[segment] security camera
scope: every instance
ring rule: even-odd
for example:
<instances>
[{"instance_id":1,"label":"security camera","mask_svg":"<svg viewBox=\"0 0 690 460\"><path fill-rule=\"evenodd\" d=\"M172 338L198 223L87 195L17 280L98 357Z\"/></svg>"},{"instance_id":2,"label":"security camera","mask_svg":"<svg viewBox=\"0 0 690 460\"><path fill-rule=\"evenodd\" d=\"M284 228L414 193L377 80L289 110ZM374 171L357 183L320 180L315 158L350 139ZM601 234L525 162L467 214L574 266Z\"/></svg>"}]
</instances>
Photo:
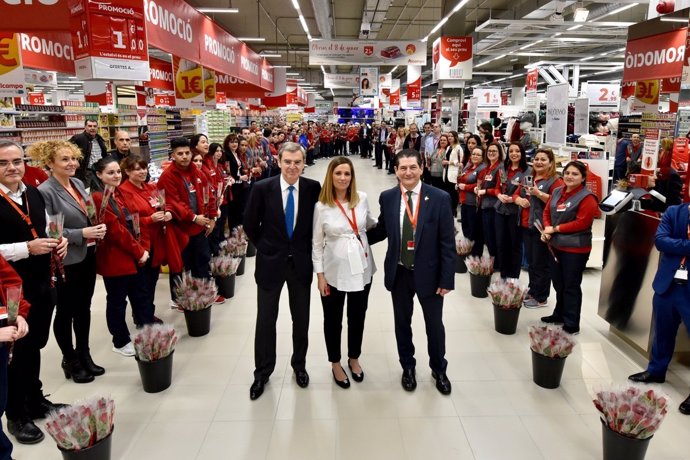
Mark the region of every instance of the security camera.
<instances>
[{"instance_id":1,"label":"security camera","mask_svg":"<svg viewBox=\"0 0 690 460\"><path fill-rule=\"evenodd\" d=\"M361 25L361 29L360 31L362 35L367 36L369 35L371 28L371 24L366 22L362 22Z\"/></svg>"}]
</instances>

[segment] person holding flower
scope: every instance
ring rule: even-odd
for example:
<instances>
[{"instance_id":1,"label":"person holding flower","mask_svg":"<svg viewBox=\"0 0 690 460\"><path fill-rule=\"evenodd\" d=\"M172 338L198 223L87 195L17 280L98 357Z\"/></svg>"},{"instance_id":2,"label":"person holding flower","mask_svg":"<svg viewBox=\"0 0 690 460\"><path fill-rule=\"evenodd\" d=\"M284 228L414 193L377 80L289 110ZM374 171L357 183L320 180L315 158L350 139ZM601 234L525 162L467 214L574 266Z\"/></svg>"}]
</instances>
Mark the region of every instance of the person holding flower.
<instances>
[{"instance_id":1,"label":"person holding flower","mask_svg":"<svg viewBox=\"0 0 690 460\"><path fill-rule=\"evenodd\" d=\"M99 213L99 220L106 224L108 228L106 235L99 247L96 260L97 271L103 278L106 291L106 317L108 329L112 336L112 351L127 357L134 356L134 349L125 319L127 299L131 302L132 313L136 324L153 324L146 285L146 273L143 268L149 257L148 251L139 243L141 232L140 217L138 213L132 213L118 188L122 178L120 166L114 157L107 157L96 162L94 169L97 177L104 184L104 192L95 192L93 196L95 205Z\"/></svg>"},{"instance_id":2,"label":"person holding flower","mask_svg":"<svg viewBox=\"0 0 690 460\"><path fill-rule=\"evenodd\" d=\"M44 141L33 144L27 151L34 161L51 170L52 176L38 187L46 203L46 210L49 216L61 213L64 218L63 236L69 241L67 254L64 260L64 276L57 276L57 306L53 326L55 337L63 356L61 365L66 379L70 378L76 383L87 383L93 381L95 376L103 375L106 371L103 367L96 365L91 357L89 343L90 339L91 301L94 292L96 279L96 242L104 238L108 227L102 223L97 223L93 203L82 182L74 177L82 157L80 151L74 144L64 141ZM73 342L72 331L77 342Z\"/></svg>"},{"instance_id":3,"label":"person holding flower","mask_svg":"<svg viewBox=\"0 0 690 460\"><path fill-rule=\"evenodd\" d=\"M239 148L239 139L236 134L230 133L224 140L223 145L230 176L234 182L232 183L230 191L232 198L228 204L228 221L229 229L231 230L242 224L249 188L249 176L245 169L246 154L240 157Z\"/></svg>"},{"instance_id":4,"label":"person holding flower","mask_svg":"<svg viewBox=\"0 0 690 460\"><path fill-rule=\"evenodd\" d=\"M484 240L481 216L477 207L477 199L476 190L478 182L478 176L486 167L484 151L479 147L475 147L471 152L470 159L457 178L457 188L459 192L459 198L461 218L461 225L463 236L475 242L470 255L481 256L483 252Z\"/></svg>"},{"instance_id":5,"label":"person holding flower","mask_svg":"<svg viewBox=\"0 0 690 460\"><path fill-rule=\"evenodd\" d=\"M543 215L544 225L542 240L550 245L553 250L550 266L550 272L556 295L556 306L552 314L541 318L543 322L563 324L563 330L572 334L580 333L580 315L582 300L582 292L581 288L582 276L592 247L592 224L598 209L598 199L586 186L587 168L581 161L570 161L564 169L564 178L565 186L554 190L546 204Z\"/></svg>"},{"instance_id":6,"label":"person holding flower","mask_svg":"<svg viewBox=\"0 0 690 460\"><path fill-rule=\"evenodd\" d=\"M491 256L495 258L494 268L498 270L501 268L501 254L497 252L495 213L496 204L499 202L497 197L501 190L500 186L501 180L501 176L505 174L503 167L504 154L502 146L496 142L491 142L486 149L486 157L485 168L479 175L477 180L480 185L477 186L476 191L479 203L483 233L486 245Z\"/></svg>"},{"instance_id":7,"label":"person holding flower","mask_svg":"<svg viewBox=\"0 0 690 460\"><path fill-rule=\"evenodd\" d=\"M219 245L224 239L224 231L228 216L227 188L233 180L227 176L224 168L223 159L223 148L221 144L217 143L211 143L208 153L204 156L202 168L208 177L218 200L219 218L214 229L209 238L212 254L217 256L220 250Z\"/></svg>"},{"instance_id":8,"label":"person holding flower","mask_svg":"<svg viewBox=\"0 0 690 460\"><path fill-rule=\"evenodd\" d=\"M324 312L324 333L334 381L340 388L349 388L350 382L341 364L341 337L343 309L347 295L348 339L348 366L355 382L361 382L365 376L359 361L370 288L373 274L376 270L372 254L367 241L366 230L376 225L376 220L371 214L366 195L357 191L354 168L349 158L340 156L332 160L329 164L319 198L314 210L312 258Z\"/></svg>"}]
</instances>

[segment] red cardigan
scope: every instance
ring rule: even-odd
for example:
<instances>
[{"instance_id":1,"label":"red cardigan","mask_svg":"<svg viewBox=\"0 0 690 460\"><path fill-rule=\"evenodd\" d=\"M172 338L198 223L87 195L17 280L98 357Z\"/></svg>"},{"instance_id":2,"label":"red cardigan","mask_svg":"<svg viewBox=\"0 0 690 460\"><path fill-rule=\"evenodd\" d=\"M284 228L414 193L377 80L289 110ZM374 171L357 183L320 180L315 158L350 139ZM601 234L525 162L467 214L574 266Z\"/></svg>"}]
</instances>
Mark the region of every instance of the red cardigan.
<instances>
[{"instance_id":1,"label":"red cardigan","mask_svg":"<svg viewBox=\"0 0 690 460\"><path fill-rule=\"evenodd\" d=\"M131 215L131 211L123 206L124 199L117 188L113 196L118 206L120 215L116 215L111 204L106 209L104 221L107 227L106 237L97 245L96 268L97 273L105 277L112 277L136 274L139 260L143 255L145 250L139 242L132 235L128 229L125 216L125 210ZM97 214L101 208L103 197L102 192L94 192L92 196Z\"/></svg>"},{"instance_id":2,"label":"red cardigan","mask_svg":"<svg viewBox=\"0 0 690 460\"><path fill-rule=\"evenodd\" d=\"M5 295L6 297L5 288L13 286L20 286L23 284L21 279L11 265L0 255L0 281L3 287L2 292L0 292L0 299L6 306L6 302ZM24 318L28 318L28 314L30 309L30 304L25 300L22 294L18 314Z\"/></svg>"}]
</instances>

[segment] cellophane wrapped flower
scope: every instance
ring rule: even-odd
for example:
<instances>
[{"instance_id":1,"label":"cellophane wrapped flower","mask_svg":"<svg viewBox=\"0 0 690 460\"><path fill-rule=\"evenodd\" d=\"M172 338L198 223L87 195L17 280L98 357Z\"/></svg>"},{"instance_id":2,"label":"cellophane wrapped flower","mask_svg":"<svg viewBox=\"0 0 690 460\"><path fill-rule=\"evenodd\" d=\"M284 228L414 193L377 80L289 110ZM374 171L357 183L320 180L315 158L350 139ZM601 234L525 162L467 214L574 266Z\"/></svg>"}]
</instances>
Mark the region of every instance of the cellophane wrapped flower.
<instances>
[{"instance_id":1,"label":"cellophane wrapped flower","mask_svg":"<svg viewBox=\"0 0 690 460\"><path fill-rule=\"evenodd\" d=\"M8 324L12 325L16 324L20 305L22 297L22 288L21 284L16 286L10 286L6 288L6 298L8 318Z\"/></svg>"},{"instance_id":2,"label":"cellophane wrapped flower","mask_svg":"<svg viewBox=\"0 0 690 460\"><path fill-rule=\"evenodd\" d=\"M494 258L489 256L469 256L465 259L465 263L469 272L474 275L491 275L493 271Z\"/></svg>"},{"instance_id":3,"label":"cellophane wrapped flower","mask_svg":"<svg viewBox=\"0 0 690 460\"><path fill-rule=\"evenodd\" d=\"M235 274L241 262L241 259L230 255L219 255L219 256L212 258L210 262L211 271L214 276L227 277Z\"/></svg>"},{"instance_id":4,"label":"cellophane wrapped flower","mask_svg":"<svg viewBox=\"0 0 690 460\"><path fill-rule=\"evenodd\" d=\"M221 243L221 248L225 253L234 257L241 257L246 255L248 244L248 238L241 225L232 230L232 234L225 241Z\"/></svg>"},{"instance_id":5,"label":"cellophane wrapped flower","mask_svg":"<svg viewBox=\"0 0 690 460\"><path fill-rule=\"evenodd\" d=\"M114 401L108 397L97 397L51 412L46 419L46 429L56 442L59 448L63 450L81 450L92 446L109 435L113 430L114 410Z\"/></svg>"},{"instance_id":6,"label":"cellophane wrapped flower","mask_svg":"<svg viewBox=\"0 0 690 460\"><path fill-rule=\"evenodd\" d=\"M467 238L463 237L457 237L456 240L456 248L457 254L462 256L466 255L470 253L473 247L474 243L473 241Z\"/></svg>"},{"instance_id":7,"label":"cellophane wrapped flower","mask_svg":"<svg viewBox=\"0 0 690 460\"><path fill-rule=\"evenodd\" d=\"M64 213L56 213L58 214L48 215L47 224L48 222L47 236L50 238L61 239L63 235L64 225ZM57 249L55 247L51 253L51 280L50 284L51 288L54 288L58 279L58 275L60 276L63 282L65 282L65 278L64 261L58 256Z\"/></svg>"},{"instance_id":8,"label":"cellophane wrapped flower","mask_svg":"<svg viewBox=\"0 0 690 460\"><path fill-rule=\"evenodd\" d=\"M185 310L191 310L193 311L202 310L211 306L214 302L218 295L218 292L215 280L209 279L193 278L190 272L184 272L180 278L176 283L175 289L176 297L176 303Z\"/></svg>"},{"instance_id":9,"label":"cellophane wrapped flower","mask_svg":"<svg viewBox=\"0 0 690 460\"><path fill-rule=\"evenodd\" d=\"M158 360L167 357L173 352L178 339L175 329L172 326L164 324L145 325L136 335L133 342L137 358L141 361L149 362Z\"/></svg>"},{"instance_id":10,"label":"cellophane wrapped flower","mask_svg":"<svg viewBox=\"0 0 690 460\"><path fill-rule=\"evenodd\" d=\"M602 419L610 429L624 436L637 439L647 439L655 434L668 411L670 399L667 395L657 389L644 388L630 385L628 386L610 386L596 390L596 398L592 401L601 414Z\"/></svg>"},{"instance_id":11,"label":"cellophane wrapped flower","mask_svg":"<svg viewBox=\"0 0 690 460\"><path fill-rule=\"evenodd\" d=\"M492 303L506 309L511 308L521 308L527 289L523 287L519 284L519 280L510 278L508 279L499 278L499 279L491 283L487 289L487 292L492 299Z\"/></svg>"},{"instance_id":12,"label":"cellophane wrapped flower","mask_svg":"<svg viewBox=\"0 0 690 460\"><path fill-rule=\"evenodd\" d=\"M553 358L564 358L570 355L576 343L572 335L564 331L561 326L549 325L531 325L528 330L530 341L530 348L535 352L542 355Z\"/></svg>"}]
</instances>

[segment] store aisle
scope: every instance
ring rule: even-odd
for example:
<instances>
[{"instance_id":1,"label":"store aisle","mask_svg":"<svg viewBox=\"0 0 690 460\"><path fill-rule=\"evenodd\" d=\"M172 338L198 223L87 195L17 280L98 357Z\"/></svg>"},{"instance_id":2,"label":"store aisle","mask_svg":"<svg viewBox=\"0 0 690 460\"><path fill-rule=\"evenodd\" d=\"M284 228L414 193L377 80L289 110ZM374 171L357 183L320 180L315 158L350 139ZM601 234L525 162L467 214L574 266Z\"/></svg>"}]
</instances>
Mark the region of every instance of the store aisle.
<instances>
[{"instance_id":1,"label":"store aisle","mask_svg":"<svg viewBox=\"0 0 690 460\"><path fill-rule=\"evenodd\" d=\"M68 403L90 395L111 394L116 404L113 459L139 460L248 459L304 460L473 459L482 460L601 459L601 428L590 394L593 387L611 381L624 383L627 375L642 369L646 361L607 332L607 324L596 315L600 271L589 270L585 273L582 330L574 353L568 359L561 388L554 390L541 389L532 383L527 326L551 309L521 310L517 335L504 336L494 332L490 300L470 297L468 274L456 274L456 290L446 297L444 317L447 334L448 375L453 385L453 394L445 398L436 390L427 365L426 342L420 307L416 308L413 324L417 354L418 389L410 394L401 389L390 297L383 286L383 271L374 276L361 360L366 375L363 383L352 382L350 390L342 390L333 383L323 337L321 302L314 282L312 293L310 344L306 367L312 380L307 390L297 387L288 361L291 352L290 319L285 293L278 322L278 363L264 394L258 401L250 402L248 394L252 379L256 289L253 277L254 259L248 259L246 275L238 278L235 298L213 308L212 333L199 339L186 336L183 314L167 309L168 294L167 277L162 277L158 287L157 315L177 328L181 337L174 356L173 385L160 394L143 393L135 360L113 353L105 322L105 291L99 279L92 309L92 353L96 362L106 367L106 374L90 384L78 385L63 379L59 351L53 338L44 353L42 379L52 401ZM650 445L647 460L690 459L684 439L690 431L690 417L680 415L675 408L688 395L689 368L675 366L662 387L674 400L673 409ZM378 192L395 184L395 177L371 167L372 161L353 157L359 189L368 193L371 207L378 210ZM43 460L60 457L52 438L34 446L14 445L17 460ZM308 176L322 181L328 160L321 160L305 171ZM379 267L383 266L385 242L372 250Z\"/></svg>"}]
</instances>

